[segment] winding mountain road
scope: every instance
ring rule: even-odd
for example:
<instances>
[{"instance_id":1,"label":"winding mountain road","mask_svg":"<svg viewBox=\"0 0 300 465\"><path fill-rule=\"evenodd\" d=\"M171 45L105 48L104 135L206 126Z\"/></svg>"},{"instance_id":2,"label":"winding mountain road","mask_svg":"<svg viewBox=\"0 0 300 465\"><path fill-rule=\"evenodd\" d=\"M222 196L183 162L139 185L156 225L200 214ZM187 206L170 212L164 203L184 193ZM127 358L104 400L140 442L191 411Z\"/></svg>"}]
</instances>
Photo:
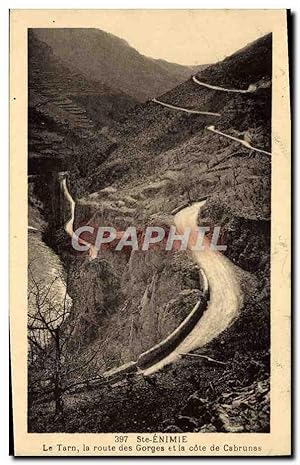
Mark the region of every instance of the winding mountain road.
<instances>
[{"instance_id":1,"label":"winding mountain road","mask_svg":"<svg viewBox=\"0 0 300 465\"><path fill-rule=\"evenodd\" d=\"M153 97L152 102L171 109L188 113L193 114L199 114L204 115L215 116L219 117L222 115L219 113L209 112L196 110L188 109L183 107L177 106L163 102L154 98Z\"/></svg>"},{"instance_id":2,"label":"winding mountain road","mask_svg":"<svg viewBox=\"0 0 300 465\"><path fill-rule=\"evenodd\" d=\"M270 152L251 146L247 141L239 139L224 133L215 129L215 126L207 126L205 129L220 135L238 142L250 150L258 152L269 156L273 155ZM152 101L153 102L168 108L176 110L194 114L198 114L214 116L218 116L218 117L222 116L220 113L208 112L187 109L185 108L173 105L162 102L154 98ZM244 91L230 90L226 90L233 92L242 92ZM213 88L215 87L207 85L208 87ZM249 92L248 90L243 92Z\"/></svg>"},{"instance_id":3,"label":"winding mountain road","mask_svg":"<svg viewBox=\"0 0 300 465\"><path fill-rule=\"evenodd\" d=\"M196 242L198 218L199 211L206 201L202 201L194 204L177 213L174 219L177 231L182 234L187 227L191 228L191 232L188 248L191 252L194 262L203 269L209 284L210 299L207 308L200 319L188 335L171 353L161 360L141 372L146 376L158 371L165 366L181 358L181 354L190 352L200 348L205 345L229 327L238 316L243 303L243 298L239 284L233 264L224 256L219 252L211 250L207 241L203 251L191 251Z\"/></svg>"},{"instance_id":4,"label":"winding mountain road","mask_svg":"<svg viewBox=\"0 0 300 465\"><path fill-rule=\"evenodd\" d=\"M205 237L203 250L192 250L196 243L198 234L198 216L206 201L204 200L187 207L178 212L174 218L176 229L179 234L183 234L187 228L191 229L188 248L193 260L199 267L209 288L209 300L206 308L202 315L189 332L174 348L170 348L170 352L163 356L163 351L159 348L166 346L166 342L173 337L173 333L160 343L141 355L140 359L150 352L155 354L154 361L150 366L143 368L138 365L139 361L130 363L104 373L101 376L108 379L117 375L123 376L128 372L137 370L139 374L146 376L154 373L160 370L165 366L175 362L180 359L183 355L203 347L229 327L238 316L243 304L243 297L234 265L221 253L210 248L209 240ZM73 227L75 212L75 203L68 189L65 173L60 173L60 185L65 198L70 205L71 215L65 224L65 231L71 238L75 235ZM220 117L221 113L194 110L166 103L153 97L152 102L167 108L192 114L206 115ZM254 93L257 89L257 85L249 85L248 90L228 89L201 82L193 75L192 80L199 85L214 90L232 93ZM251 146L249 142L234 137L215 129L215 126L208 126L204 129L227 138L236 141L250 150L262 153L271 156L271 153ZM77 238L80 243L88 246L90 259L97 258L97 251L95 246L81 239ZM196 313L201 302L198 302L190 314ZM173 332L181 331L181 327L185 325L188 318Z\"/></svg>"},{"instance_id":5,"label":"winding mountain road","mask_svg":"<svg viewBox=\"0 0 300 465\"><path fill-rule=\"evenodd\" d=\"M257 89L256 85L252 84L249 85L248 89L244 90L238 89L231 89L225 88L218 86L211 85L198 80L195 75L194 77L193 75L192 79L195 83L201 86L211 89L219 91L227 92L232 93L240 93L245 94L250 93L254 93Z\"/></svg>"},{"instance_id":6,"label":"winding mountain road","mask_svg":"<svg viewBox=\"0 0 300 465\"><path fill-rule=\"evenodd\" d=\"M71 239L75 237L80 245L84 245L88 247L89 255L90 260L97 258L98 251L96 247L92 244L82 239L77 237L75 233L73 228L75 215L75 202L72 197L68 189L67 184L67 179L65 173L59 173L60 187L63 193L65 198L70 206L71 214L70 218L67 221L64 226L65 231Z\"/></svg>"},{"instance_id":7,"label":"winding mountain road","mask_svg":"<svg viewBox=\"0 0 300 465\"><path fill-rule=\"evenodd\" d=\"M212 132L222 136L240 143L242 145L251 150L262 153L266 155L270 156L273 154L269 152L252 146L246 141L227 134L215 129L215 126L209 126L205 128Z\"/></svg>"},{"instance_id":8,"label":"winding mountain road","mask_svg":"<svg viewBox=\"0 0 300 465\"><path fill-rule=\"evenodd\" d=\"M243 303L242 295L234 266L227 258L217 251L211 250L208 239L204 239L204 246L202 251L193 251L192 249L196 242L198 234L198 217L200 210L205 204L207 200L203 200L183 209L175 215L174 220L177 232L182 235L187 228L191 228L191 232L188 244L188 249L192 256L194 262L203 270L206 283L205 287L209 286L210 299L207 307L202 316L182 342L179 343L176 348L163 358L144 369L138 369L139 373L145 376L149 375L158 371L167 365L172 363L181 358L181 354L193 351L202 347L228 328L238 315ZM75 203L68 189L65 173L60 173L60 185L66 199L70 206L71 212L71 216L65 224L65 231L71 238L74 234L73 226L75 211ZM90 259L96 258L97 252L96 247L80 239L81 244L87 245L89 248ZM126 372L123 365L114 371L121 373ZM109 377L110 372L103 373L103 377Z\"/></svg>"}]
</instances>

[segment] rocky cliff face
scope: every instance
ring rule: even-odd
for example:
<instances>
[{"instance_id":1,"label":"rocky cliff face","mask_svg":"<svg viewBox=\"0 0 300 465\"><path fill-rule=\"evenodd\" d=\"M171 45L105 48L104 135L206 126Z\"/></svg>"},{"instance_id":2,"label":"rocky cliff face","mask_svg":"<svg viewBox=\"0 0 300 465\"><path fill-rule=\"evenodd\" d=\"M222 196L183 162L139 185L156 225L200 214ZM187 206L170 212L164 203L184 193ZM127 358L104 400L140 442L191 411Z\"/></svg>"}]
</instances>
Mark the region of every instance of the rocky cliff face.
<instances>
[{"instance_id":1,"label":"rocky cliff face","mask_svg":"<svg viewBox=\"0 0 300 465\"><path fill-rule=\"evenodd\" d=\"M179 324L190 312L199 299L203 299L200 289L199 270L186 256L183 252L176 254L162 250L157 252L147 253L140 251L133 252L127 257L119 253L107 252L97 259L91 262L74 259L71 274L72 278L70 283L71 295L74 302L74 311L81 315L76 337L81 339L87 350L95 350L99 353L98 362L99 372L112 368L135 359L143 352L159 342L174 330Z\"/></svg>"},{"instance_id":2,"label":"rocky cliff face","mask_svg":"<svg viewBox=\"0 0 300 465\"><path fill-rule=\"evenodd\" d=\"M228 245L227 254L232 261L246 271L263 273L268 265L270 201L270 156L252 152L238 143L207 131L206 126L213 122L218 130L241 139L251 134L251 145L266 150L270 150L270 86L254 94L232 94L206 89L188 81L161 97L161 100L188 108L195 108L222 113L220 118L180 113L151 103L137 107L129 113L124 123L114 127L112 133L118 142L116 148L96 169L86 180L87 189L94 192L77 200L75 226L84 224L112 226L121 231L131 224L142 229L149 224L169 226L172 222L171 212L178 206L208 196L203 220L205 224L222 226ZM119 257L117 253L108 259L113 274L120 280L124 275L128 277L123 285L120 308L129 297L128 314L137 310L142 304L145 292L156 295L157 280L170 291L170 296L166 290L166 305L184 279L180 271L173 285L168 276L173 273L167 270L167 279L163 279L164 268L172 268L173 259L168 258L167 263L154 251L149 259L158 262L147 269L144 256ZM198 78L219 85L243 89L263 78L271 80L271 36L267 36L217 65L200 72ZM150 312L154 322L164 305L160 298L154 298ZM71 175L74 196L77 188L76 178ZM139 282L138 295L134 295L134 281ZM80 307L85 299L83 291L83 297L75 299ZM196 279L186 289L197 289ZM157 333L159 325L155 329L150 331L151 335ZM131 323L127 321L127 327L129 333ZM100 255L99 262L107 259ZM131 296L124 297L128 289ZM244 67L251 71L245 74ZM136 340L144 338L141 334ZM262 52L264 57L263 64L261 58ZM93 268L94 264L85 264Z\"/></svg>"},{"instance_id":3,"label":"rocky cliff face","mask_svg":"<svg viewBox=\"0 0 300 465\"><path fill-rule=\"evenodd\" d=\"M242 376L242 387L265 380L268 375L269 325L269 303L270 177L271 171L270 156L251 151L239 143L208 131L206 127L211 125L228 135L252 142L252 146L271 152L271 117L272 37L268 35L220 63L197 73L198 79L219 86L242 89L262 81L269 83L252 94L227 93L204 88L189 80L161 96L161 100L181 107L219 113L220 117L183 113L149 102L131 108L124 117L109 126L102 127L93 139L74 138L74 151L67 164L71 191L76 201L75 228L83 224L115 227L118 231L132 225L142 230L148 225L168 227L172 224L172 211L204 197L208 198L201 220L202 225L220 225L225 235L228 258L235 263L245 297L241 317L218 338L201 351L226 363L225 367L184 360L155 377L154 386L139 380L133 383L134 397L122 387L117 388L121 399L128 395L130 410L139 412L133 423L126 420L126 408L122 407L122 420L107 418L107 412L101 410L101 422L92 419L92 414L81 396L76 398L87 415L81 426L82 431L114 431L163 430L169 426L190 431L205 426L196 421L192 424L174 414L179 404L183 408L187 396L200 389L211 402L217 399L222 404L230 382L237 387ZM67 239L62 236L56 245L64 262L70 266L70 295L74 303L73 312L81 318L75 337L82 339L83 357L92 350L97 350L97 373L129 361L170 333L184 318L201 296L198 270L185 252L167 253L159 248L148 253L127 251L120 253L108 249L91 262L85 254L73 255ZM179 390L164 408L159 399L159 390L171 386ZM216 420L206 419L207 427L224 431L221 408ZM68 432L74 427L71 404ZM111 394L104 390L101 395L107 400L112 400ZM112 406L111 414L115 416L120 404ZM101 394L92 407L99 408ZM169 424L163 422L171 416L174 421ZM146 418L153 412L153 424ZM249 422L245 420L243 430L247 430ZM265 422L258 430L266 430Z\"/></svg>"}]
</instances>

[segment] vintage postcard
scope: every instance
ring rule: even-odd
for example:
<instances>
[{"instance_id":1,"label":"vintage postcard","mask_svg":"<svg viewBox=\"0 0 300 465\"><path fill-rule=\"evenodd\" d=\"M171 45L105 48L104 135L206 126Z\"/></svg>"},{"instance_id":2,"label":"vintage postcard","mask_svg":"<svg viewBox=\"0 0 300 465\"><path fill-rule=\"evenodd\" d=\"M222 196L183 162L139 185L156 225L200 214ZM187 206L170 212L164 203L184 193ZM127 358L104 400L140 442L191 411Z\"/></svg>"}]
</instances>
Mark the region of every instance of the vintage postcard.
<instances>
[{"instance_id":1,"label":"vintage postcard","mask_svg":"<svg viewBox=\"0 0 300 465\"><path fill-rule=\"evenodd\" d=\"M21 456L285 456L291 455L290 304L290 199L291 155L287 12L283 10L12 10L10 16L10 245L11 299L10 318L14 455Z\"/></svg>"}]
</instances>

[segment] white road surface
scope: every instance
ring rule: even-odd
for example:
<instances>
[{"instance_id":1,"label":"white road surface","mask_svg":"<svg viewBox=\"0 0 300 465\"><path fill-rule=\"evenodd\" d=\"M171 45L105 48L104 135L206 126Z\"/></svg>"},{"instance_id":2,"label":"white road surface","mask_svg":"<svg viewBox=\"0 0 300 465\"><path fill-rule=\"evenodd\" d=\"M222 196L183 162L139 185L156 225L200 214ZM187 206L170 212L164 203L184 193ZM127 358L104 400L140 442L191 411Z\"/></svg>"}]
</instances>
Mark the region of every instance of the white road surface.
<instances>
[{"instance_id":1,"label":"white road surface","mask_svg":"<svg viewBox=\"0 0 300 465\"><path fill-rule=\"evenodd\" d=\"M160 101L155 98L153 98L152 101L153 102L163 106L171 109L188 113L193 114L199 114L212 116L216 116L220 117L222 115L219 113L209 112L196 110L188 109L183 107L177 106L163 102Z\"/></svg>"},{"instance_id":2,"label":"white road surface","mask_svg":"<svg viewBox=\"0 0 300 465\"><path fill-rule=\"evenodd\" d=\"M188 335L169 355L144 370L138 370L146 376L156 372L165 366L174 362L181 358L181 355L195 350L204 346L230 326L238 316L243 303L243 299L234 265L224 256L220 252L211 250L207 245L202 251L193 251L191 250L196 240L198 222L197 219L199 211L205 204L206 200L185 208L175 215L174 219L176 228L178 233L182 235L186 228L191 228L191 232L188 248L194 261L199 267L203 269L209 284L210 299L207 308L201 318ZM74 235L73 227L75 208L75 203L67 188L66 178L61 179L62 189L71 209L71 216L65 225L65 230L70 237ZM82 241L82 243L88 244L90 248L90 257L95 259L94 254L98 255L93 245Z\"/></svg>"},{"instance_id":3,"label":"white road surface","mask_svg":"<svg viewBox=\"0 0 300 465\"><path fill-rule=\"evenodd\" d=\"M265 154L270 156L273 155L269 152L261 149L256 148L252 146L246 141L227 134L215 129L215 126L209 126L205 128L212 132L222 136L240 143L242 145L251 150Z\"/></svg>"},{"instance_id":4,"label":"white road surface","mask_svg":"<svg viewBox=\"0 0 300 465\"><path fill-rule=\"evenodd\" d=\"M195 83L201 86L214 90L232 93L243 93L241 94L254 93L257 89L257 88L254 84L250 84L248 88L249 89L244 90L238 89L231 89L225 88L218 86L213 85L200 81L195 77L197 76L193 76L192 79Z\"/></svg>"},{"instance_id":5,"label":"white road surface","mask_svg":"<svg viewBox=\"0 0 300 465\"><path fill-rule=\"evenodd\" d=\"M64 194L65 198L69 204L71 212L71 216L65 224L64 228L66 232L71 238L76 237L80 244L88 246L89 250L89 257L91 261L97 257L98 252L95 246L82 239L79 239L76 235L73 228L74 223L75 211L75 202L70 193L67 186L67 181L65 176L60 179L60 184L62 191Z\"/></svg>"},{"instance_id":6,"label":"white road surface","mask_svg":"<svg viewBox=\"0 0 300 465\"><path fill-rule=\"evenodd\" d=\"M157 372L165 366L174 362L180 358L181 354L191 352L204 346L229 327L238 316L243 304L243 299L238 279L236 274L234 265L224 256L220 253L209 248L205 247L204 251L191 251L194 262L203 269L209 282L210 298L208 306L203 315L186 338L166 357L143 371L144 376ZM178 213L175 217L175 223L177 231L182 234L186 227L190 227L194 232L197 225L197 218L200 208L206 203L203 201L186 208ZM191 249L195 242L192 237L187 248Z\"/></svg>"}]
</instances>

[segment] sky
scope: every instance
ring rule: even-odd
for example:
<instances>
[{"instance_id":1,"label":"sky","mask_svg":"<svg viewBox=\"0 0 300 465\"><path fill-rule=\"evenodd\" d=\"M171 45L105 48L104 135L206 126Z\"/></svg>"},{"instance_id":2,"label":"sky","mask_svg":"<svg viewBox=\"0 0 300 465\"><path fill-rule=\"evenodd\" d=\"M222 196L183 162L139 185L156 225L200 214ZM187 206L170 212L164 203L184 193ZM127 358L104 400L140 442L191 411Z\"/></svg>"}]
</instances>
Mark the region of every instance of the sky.
<instances>
[{"instance_id":1,"label":"sky","mask_svg":"<svg viewBox=\"0 0 300 465\"><path fill-rule=\"evenodd\" d=\"M160 58L173 62L189 65L213 63L222 59L256 39L272 31L273 10L233 10L123 10L119 11L103 10L94 19L93 23L101 29L114 34L124 39L141 53L149 57Z\"/></svg>"}]
</instances>

